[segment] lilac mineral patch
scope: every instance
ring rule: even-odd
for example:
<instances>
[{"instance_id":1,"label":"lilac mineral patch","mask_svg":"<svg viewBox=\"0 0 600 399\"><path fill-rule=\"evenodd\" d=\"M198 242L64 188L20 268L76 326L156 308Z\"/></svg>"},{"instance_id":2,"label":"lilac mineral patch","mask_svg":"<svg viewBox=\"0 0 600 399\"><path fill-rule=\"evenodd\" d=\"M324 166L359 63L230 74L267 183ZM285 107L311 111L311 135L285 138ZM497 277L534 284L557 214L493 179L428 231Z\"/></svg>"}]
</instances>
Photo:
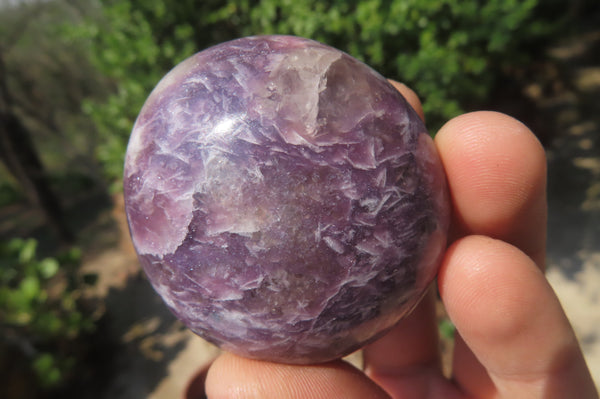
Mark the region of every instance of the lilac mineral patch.
<instances>
[{"instance_id":1,"label":"lilac mineral patch","mask_svg":"<svg viewBox=\"0 0 600 399\"><path fill-rule=\"evenodd\" d=\"M382 335L414 308L435 276L446 244L449 210L445 179L440 160L421 120L400 94L379 74L345 53L310 40L286 36L263 36L238 39L207 49L187 59L168 73L149 96L136 122L127 151L124 179L126 209L132 238L146 275L171 310L194 332L222 348L247 357L289 363L317 363L344 356Z\"/></svg>"}]
</instances>

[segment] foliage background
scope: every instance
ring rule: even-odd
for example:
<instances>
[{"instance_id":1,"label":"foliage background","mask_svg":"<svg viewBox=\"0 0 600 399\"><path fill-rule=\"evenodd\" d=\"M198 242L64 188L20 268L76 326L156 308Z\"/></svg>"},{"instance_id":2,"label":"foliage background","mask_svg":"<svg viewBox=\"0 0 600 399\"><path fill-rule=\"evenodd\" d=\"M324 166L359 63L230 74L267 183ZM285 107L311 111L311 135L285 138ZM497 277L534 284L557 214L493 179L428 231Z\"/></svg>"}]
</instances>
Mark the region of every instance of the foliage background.
<instances>
[{"instance_id":1,"label":"foliage background","mask_svg":"<svg viewBox=\"0 0 600 399\"><path fill-rule=\"evenodd\" d=\"M123 148L136 115L148 93L164 73L188 56L211 45L243 36L266 34L290 34L314 39L341 49L362 60L387 77L404 82L415 89L421 97L431 130L436 131L445 120L485 102L491 95L494 88L510 70L526 64L537 56L532 50L567 21L560 17L552 0L547 0L542 8L539 0L497 0L464 2L459 0L370 0L366 1L272 0L253 1L249 0L204 1L199 5L192 1L150 0L103 1L101 17L73 30L72 37L86 37L90 43L93 63L103 75L111 78L116 90L106 101L87 101L84 110L93 120L103 138L98 148L97 156L109 178L118 180L121 174Z\"/></svg>"}]
</instances>

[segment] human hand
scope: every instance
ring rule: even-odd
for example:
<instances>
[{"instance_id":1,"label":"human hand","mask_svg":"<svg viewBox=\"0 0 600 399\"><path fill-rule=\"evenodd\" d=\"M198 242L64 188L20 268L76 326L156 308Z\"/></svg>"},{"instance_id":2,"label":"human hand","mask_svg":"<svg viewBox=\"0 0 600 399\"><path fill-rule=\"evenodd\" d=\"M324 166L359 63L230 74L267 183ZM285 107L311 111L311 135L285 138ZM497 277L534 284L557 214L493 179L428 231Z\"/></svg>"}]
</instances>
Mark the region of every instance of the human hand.
<instances>
[{"instance_id":1,"label":"human hand","mask_svg":"<svg viewBox=\"0 0 600 399\"><path fill-rule=\"evenodd\" d=\"M543 398L599 398L574 333L556 296L544 276L547 208L546 203L546 166L544 150L530 130L519 122L505 115L491 112L475 112L450 120L434 138L447 174L452 201L453 217L450 233L450 244L443 260L437 281L440 296L456 329L452 376L448 379L442 375L435 310L435 290L431 290L414 312L382 338L364 349L365 368L363 372L341 361L309 366L285 365L246 359L224 353L213 364L205 381L208 398ZM423 118L423 112L417 96L403 84L393 83Z\"/></svg>"}]
</instances>

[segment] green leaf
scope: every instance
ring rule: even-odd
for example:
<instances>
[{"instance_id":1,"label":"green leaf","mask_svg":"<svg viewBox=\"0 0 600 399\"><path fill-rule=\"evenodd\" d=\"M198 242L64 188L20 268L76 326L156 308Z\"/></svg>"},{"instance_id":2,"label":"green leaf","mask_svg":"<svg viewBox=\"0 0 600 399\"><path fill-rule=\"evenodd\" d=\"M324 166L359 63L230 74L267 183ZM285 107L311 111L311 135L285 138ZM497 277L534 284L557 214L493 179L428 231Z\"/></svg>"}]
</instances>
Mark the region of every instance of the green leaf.
<instances>
[{"instance_id":1,"label":"green leaf","mask_svg":"<svg viewBox=\"0 0 600 399\"><path fill-rule=\"evenodd\" d=\"M53 336L59 333L64 326L63 320L53 313L48 312L40 315L36 321L35 326L36 330L41 334L48 336Z\"/></svg>"},{"instance_id":2,"label":"green leaf","mask_svg":"<svg viewBox=\"0 0 600 399\"><path fill-rule=\"evenodd\" d=\"M61 371L54 356L49 353L42 353L41 355L37 356L33 362L33 368L37 375L40 381L44 386L49 387L57 385L60 381L62 377Z\"/></svg>"},{"instance_id":3,"label":"green leaf","mask_svg":"<svg viewBox=\"0 0 600 399\"><path fill-rule=\"evenodd\" d=\"M449 339L453 339L454 337L455 331L456 329L453 323L448 319L444 319L439 322L439 327L440 335L444 338Z\"/></svg>"},{"instance_id":4,"label":"green leaf","mask_svg":"<svg viewBox=\"0 0 600 399\"><path fill-rule=\"evenodd\" d=\"M58 272L59 268L59 264L57 260L52 258L46 258L41 261L38 266L40 273L43 278L47 279L54 276Z\"/></svg>"},{"instance_id":5,"label":"green leaf","mask_svg":"<svg viewBox=\"0 0 600 399\"><path fill-rule=\"evenodd\" d=\"M37 298L40 294L41 289L40 282L38 278L34 276L29 276L24 278L21 282L19 286L21 292L23 296L26 300L31 301Z\"/></svg>"},{"instance_id":6,"label":"green leaf","mask_svg":"<svg viewBox=\"0 0 600 399\"><path fill-rule=\"evenodd\" d=\"M22 264L26 264L34 260L35 255L37 246L37 241L33 239L29 239L24 242L20 250L19 257L19 262Z\"/></svg>"}]
</instances>

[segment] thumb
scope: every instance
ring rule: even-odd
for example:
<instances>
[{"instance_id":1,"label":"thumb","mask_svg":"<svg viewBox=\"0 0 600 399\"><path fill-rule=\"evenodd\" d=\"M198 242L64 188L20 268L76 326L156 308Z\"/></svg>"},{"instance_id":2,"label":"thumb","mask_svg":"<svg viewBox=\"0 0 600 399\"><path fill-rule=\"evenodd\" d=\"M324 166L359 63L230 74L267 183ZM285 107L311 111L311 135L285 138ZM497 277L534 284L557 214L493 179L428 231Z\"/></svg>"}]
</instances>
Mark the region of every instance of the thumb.
<instances>
[{"instance_id":1,"label":"thumb","mask_svg":"<svg viewBox=\"0 0 600 399\"><path fill-rule=\"evenodd\" d=\"M272 363L247 359L226 353L215 360L208 373L206 384L206 392L209 399L232 399L273 398L288 399L337 398L360 399L368 398L377 399L389 399L386 393L360 371L342 360L322 364L303 366Z\"/></svg>"}]
</instances>

